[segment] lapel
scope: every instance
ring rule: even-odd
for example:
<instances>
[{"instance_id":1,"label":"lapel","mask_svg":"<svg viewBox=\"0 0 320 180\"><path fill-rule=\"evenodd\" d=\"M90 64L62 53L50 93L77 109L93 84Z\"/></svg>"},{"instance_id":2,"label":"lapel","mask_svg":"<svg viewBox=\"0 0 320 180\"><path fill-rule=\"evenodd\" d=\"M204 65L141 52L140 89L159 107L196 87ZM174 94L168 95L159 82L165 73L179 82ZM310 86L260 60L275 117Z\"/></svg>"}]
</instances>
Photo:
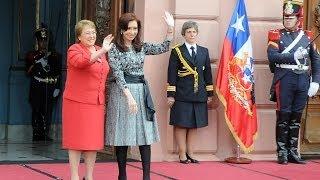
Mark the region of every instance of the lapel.
<instances>
[{"instance_id":1,"label":"lapel","mask_svg":"<svg viewBox=\"0 0 320 180\"><path fill-rule=\"evenodd\" d=\"M194 64L197 65L202 64L200 63L201 59L202 58L200 58L202 54L201 48L197 45L195 46L197 46L197 50L196 55L194 61L195 61Z\"/></svg>"},{"instance_id":2,"label":"lapel","mask_svg":"<svg viewBox=\"0 0 320 180\"><path fill-rule=\"evenodd\" d=\"M192 60L191 56L185 44L183 44L180 49L183 55L183 56L189 64L193 64L191 65L195 66L195 64L194 60Z\"/></svg>"}]
</instances>

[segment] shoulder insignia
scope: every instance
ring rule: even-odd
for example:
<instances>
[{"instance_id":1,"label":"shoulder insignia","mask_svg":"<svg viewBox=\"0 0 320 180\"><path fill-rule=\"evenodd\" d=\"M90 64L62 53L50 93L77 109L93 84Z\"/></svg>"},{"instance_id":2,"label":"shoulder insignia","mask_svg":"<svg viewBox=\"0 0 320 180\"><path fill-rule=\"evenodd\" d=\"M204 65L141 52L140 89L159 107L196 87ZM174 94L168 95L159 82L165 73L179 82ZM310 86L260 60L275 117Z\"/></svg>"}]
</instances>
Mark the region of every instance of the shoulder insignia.
<instances>
[{"instance_id":1,"label":"shoulder insignia","mask_svg":"<svg viewBox=\"0 0 320 180\"><path fill-rule=\"evenodd\" d=\"M307 37L311 40L312 39L314 34L313 33L312 31L308 30L304 30L305 33Z\"/></svg>"},{"instance_id":2,"label":"shoulder insignia","mask_svg":"<svg viewBox=\"0 0 320 180\"><path fill-rule=\"evenodd\" d=\"M177 44L173 46L172 49L173 49L177 47L181 46L181 44Z\"/></svg>"},{"instance_id":3,"label":"shoulder insignia","mask_svg":"<svg viewBox=\"0 0 320 180\"><path fill-rule=\"evenodd\" d=\"M275 42L279 40L280 38L280 33L279 29L275 29L277 30L270 30L268 33L268 41L272 41Z\"/></svg>"}]
</instances>

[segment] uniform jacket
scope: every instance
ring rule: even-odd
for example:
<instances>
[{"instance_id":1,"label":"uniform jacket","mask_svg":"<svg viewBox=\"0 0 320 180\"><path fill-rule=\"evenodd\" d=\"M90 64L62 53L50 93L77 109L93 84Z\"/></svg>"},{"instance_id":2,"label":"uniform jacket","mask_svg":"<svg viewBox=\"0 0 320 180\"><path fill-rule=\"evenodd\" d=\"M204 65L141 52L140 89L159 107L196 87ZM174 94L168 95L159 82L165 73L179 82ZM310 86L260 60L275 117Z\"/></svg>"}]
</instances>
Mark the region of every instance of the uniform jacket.
<instances>
[{"instance_id":1,"label":"uniform jacket","mask_svg":"<svg viewBox=\"0 0 320 180\"><path fill-rule=\"evenodd\" d=\"M275 92L274 87L277 81L284 77L288 72L292 71L297 73L297 70L288 69L277 67L276 68L276 64L287 64L296 65L294 58L294 52L300 47L307 48L308 53L307 60L305 65L310 66L309 70L311 70L312 80L314 82L320 83L320 56L314 44L309 44L311 43L312 35L310 31L304 31L304 34L298 43L287 53L282 54L281 52L285 50L294 40L299 34L299 30L294 32L285 30L284 28L279 30L273 30L269 31L268 39L269 39L267 52L269 61L270 69L274 74L272 85L270 91L270 100L275 101ZM299 60L302 65L305 60Z\"/></svg>"},{"instance_id":2,"label":"uniform jacket","mask_svg":"<svg viewBox=\"0 0 320 180\"><path fill-rule=\"evenodd\" d=\"M39 51L29 51L26 56L26 66L27 74L31 77L30 82L29 100L33 106L42 106L44 104L53 100L53 91L56 89L60 89L61 67L61 55L54 51L50 51L45 54ZM48 79L49 83L39 81L34 77L44 79ZM44 61L46 63L40 63Z\"/></svg>"},{"instance_id":3,"label":"uniform jacket","mask_svg":"<svg viewBox=\"0 0 320 180\"><path fill-rule=\"evenodd\" d=\"M269 32L269 40L267 54L268 52L268 58L271 64L289 64L296 65L294 58L294 52L300 47L307 48L308 52L308 58L310 62L308 60L306 65L311 65L311 69L313 81L314 82L320 83L320 58L319 54L316 49L315 45L308 45L311 41L311 33L305 30L305 33L298 43L288 52L290 53L281 54L282 51L291 44L291 43L298 35L300 31L291 32L284 29L279 30L274 30ZM294 70L277 67L275 67L274 72L274 76L273 83L275 83L283 77L287 73ZM304 60L300 60L301 64Z\"/></svg>"},{"instance_id":4,"label":"uniform jacket","mask_svg":"<svg viewBox=\"0 0 320 180\"><path fill-rule=\"evenodd\" d=\"M106 59L105 54L101 58L101 63L97 61L93 63L90 62L90 58L91 54L88 49L79 43L73 45L68 49L67 56L67 76L64 93L63 97L67 99L73 100L79 102L91 104L105 104L105 85L107 76L109 72L109 66ZM95 46L97 50L101 47Z\"/></svg>"},{"instance_id":5,"label":"uniform jacket","mask_svg":"<svg viewBox=\"0 0 320 180\"><path fill-rule=\"evenodd\" d=\"M213 96L213 89L212 76L209 56L208 49L204 47L197 45L197 50L196 55L193 61L191 57L185 44L179 45L172 49L169 61L168 71L167 92L167 97L174 97L176 101L195 102L206 102L208 96ZM175 48L179 49L181 53L181 58L179 55ZM182 59L186 60L184 63Z\"/></svg>"}]
</instances>

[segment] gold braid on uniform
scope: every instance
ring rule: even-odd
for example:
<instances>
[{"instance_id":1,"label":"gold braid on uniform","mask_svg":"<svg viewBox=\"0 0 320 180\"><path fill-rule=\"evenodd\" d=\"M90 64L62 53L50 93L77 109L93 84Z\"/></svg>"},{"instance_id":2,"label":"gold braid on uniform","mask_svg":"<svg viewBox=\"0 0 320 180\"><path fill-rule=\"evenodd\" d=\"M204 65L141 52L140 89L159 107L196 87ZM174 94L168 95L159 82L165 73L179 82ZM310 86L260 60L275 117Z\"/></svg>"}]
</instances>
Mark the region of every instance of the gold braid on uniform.
<instances>
[{"instance_id":1,"label":"gold braid on uniform","mask_svg":"<svg viewBox=\"0 0 320 180\"><path fill-rule=\"evenodd\" d=\"M206 91L213 91L213 85L207 85L206 87Z\"/></svg>"},{"instance_id":2,"label":"gold braid on uniform","mask_svg":"<svg viewBox=\"0 0 320 180\"><path fill-rule=\"evenodd\" d=\"M170 86L168 83L167 86L167 91L172 92L176 92L176 86Z\"/></svg>"},{"instance_id":3,"label":"gold braid on uniform","mask_svg":"<svg viewBox=\"0 0 320 180\"><path fill-rule=\"evenodd\" d=\"M198 81L199 77L198 76L197 68L196 66L193 70L190 66L186 61L182 55L180 50L179 47L175 47L174 49L175 49L178 55L179 59L183 65L186 70L180 70L178 71L178 75L179 77L183 77L193 74L194 78L194 93L198 92Z\"/></svg>"}]
</instances>

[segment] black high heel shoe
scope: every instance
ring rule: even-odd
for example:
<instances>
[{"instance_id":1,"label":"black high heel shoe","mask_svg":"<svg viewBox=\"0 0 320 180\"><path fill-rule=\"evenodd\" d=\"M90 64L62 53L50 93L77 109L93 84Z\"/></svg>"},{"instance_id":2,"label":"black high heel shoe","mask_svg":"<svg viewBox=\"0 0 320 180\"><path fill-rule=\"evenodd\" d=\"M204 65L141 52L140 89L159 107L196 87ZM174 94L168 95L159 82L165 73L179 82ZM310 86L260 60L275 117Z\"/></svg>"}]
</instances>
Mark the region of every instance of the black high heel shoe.
<instances>
[{"instance_id":1,"label":"black high heel shoe","mask_svg":"<svg viewBox=\"0 0 320 180\"><path fill-rule=\"evenodd\" d=\"M190 162L188 158L184 160L181 160L179 155L179 162L183 164L189 164Z\"/></svg>"},{"instance_id":2,"label":"black high heel shoe","mask_svg":"<svg viewBox=\"0 0 320 180\"><path fill-rule=\"evenodd\" d=\"M199 163L199 161L190 157L186 152L187 161L188 160L190 160L191 163Z\"/></svg>"}]
</instances>

